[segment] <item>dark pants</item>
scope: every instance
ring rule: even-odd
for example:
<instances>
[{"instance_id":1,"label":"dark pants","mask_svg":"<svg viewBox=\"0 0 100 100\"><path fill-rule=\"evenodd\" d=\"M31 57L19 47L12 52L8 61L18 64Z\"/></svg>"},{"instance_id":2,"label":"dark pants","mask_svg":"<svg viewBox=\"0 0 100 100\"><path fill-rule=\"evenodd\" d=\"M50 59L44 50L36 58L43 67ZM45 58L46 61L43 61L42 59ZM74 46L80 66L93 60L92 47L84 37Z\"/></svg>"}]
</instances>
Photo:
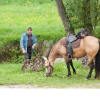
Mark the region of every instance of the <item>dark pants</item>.
<instances>
[{"instance_id":1,"label":"dark pants","mask_svg":"<svg viewBox=\"0 0 100 100\"><path fill-rule=\"evenodd\" d=\"M27 53L25 55L24 60L31 59L32 53L32 48L27 48Z\"/></svg>"},{"instance_id":2,"label":"dark pants","mask_svg":"<svg viewBox=\"0 0 100 100\"><path fill-rule=\"evenodd\" d=\"M77 40L77 37L75 36L69 36L67 37L67 41L68 45L67 43L68 49L68 55L72 55L73 54L72 43L73 41Z\"/></svg>"},{"instance_id":3,"label":"dark pants","mask_svg":"<svg viewBox=\"0 0 100 100\"><path fill-rule=\"evenodd\" d=\"M72 55L73 52L72 47L72 43L70 42L68 42L68 55Z\"/></svg>"},{"instance_id":4,"label":"dark pants","mask_svg":"<svg viewBox=\"0 0 100 100\"><path fill-rule=\"evenodd\" d=\"M24 58L25 60L30 59L31 59L32 54L26 53Z\"/></svg>"}]
</instances>

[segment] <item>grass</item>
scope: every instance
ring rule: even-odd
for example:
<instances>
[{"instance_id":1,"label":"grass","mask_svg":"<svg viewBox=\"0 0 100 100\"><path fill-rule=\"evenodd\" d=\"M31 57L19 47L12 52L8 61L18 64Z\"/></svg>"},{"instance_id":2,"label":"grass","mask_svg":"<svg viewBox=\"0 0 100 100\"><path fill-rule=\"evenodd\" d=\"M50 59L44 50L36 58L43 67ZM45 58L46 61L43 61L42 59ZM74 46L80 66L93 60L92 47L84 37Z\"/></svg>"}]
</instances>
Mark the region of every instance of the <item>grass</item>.
<instances>
[{"instance_id":1,"label":"grass","mask_svg":"<svg viewBox=\"0 0 100 100\"><path fill-rule=\"evenodd\" d=\"M43 69L42 71L38 72L25 72L25 73L21 71L21 68L22 64L0 64L0 85L19 84L25 84L25 85L29 84L34 85L38 85L38 87L54 87L58 88L71 87L81 87L96 88L100 88L99 80L94 80L94 72L91 79L90 80L86 80L86 76L88 75L89 69L85 67L82 66L81 63L77 62L74 62L75 67L77 72L77 74L75 75L72 74L72 76L68 78L67 76L66 78L67 73L67 69L65 63L57 63L56 62L54 71L51 76L52 77L45 77L45 70Z\"/></svg>"},{"instance_id":2,"label":"grass","mask_svg":"<svg viewBox=\"0 0 100 100\"><path fill-rule=\"evenodd\" d=\"M37 4L50 3L54 0L7 0L3 1L5 0L0 0L0 5L7 5L11 4L14 5L12 4L23 5L33 5L33 3Z\"/></svg>"},{"instance_id":3,"label":"grass","mask_svg":"<svg viewBox=\"0 0 100 100\"><path fill-rule=\"evenodd\" d=\"M3 40L1 41L0 42L0 46L1 46L9 42L11 42L17 40L19 41L21 36L25 31L26 33L27 27L31 26L33 28L33 32L39 40L57 40L61 37L65 35L64 29L59 16L57 10L56 6L54 2L49 2L51 3L46 3L40 4L36 3L32 3L32 5L27 5L23 4L21 5L16 3L16 4L9 3L4 5L0 5L0 19L3 19L0 22L0 40Z\"/></svg>"}]
</instances>

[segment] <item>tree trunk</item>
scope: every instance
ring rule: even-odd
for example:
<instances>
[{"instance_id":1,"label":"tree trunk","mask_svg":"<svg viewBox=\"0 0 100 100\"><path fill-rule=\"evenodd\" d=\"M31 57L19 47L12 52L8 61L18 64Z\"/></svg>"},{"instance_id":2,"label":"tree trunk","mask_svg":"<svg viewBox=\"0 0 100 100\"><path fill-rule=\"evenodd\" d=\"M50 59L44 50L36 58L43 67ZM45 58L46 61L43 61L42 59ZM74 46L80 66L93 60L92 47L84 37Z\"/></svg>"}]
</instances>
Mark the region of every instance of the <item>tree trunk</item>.
<instances>
[{"instance_id":1,"label":"tree trunk","mask_svg":"<svg viewBox=\"0 0 100 100\"><path fill-rule=\"evenodd\" d=\"M91 19L90 5L90 0L84 0L83 3L83 18L84 28L86 28L88 30L89 34L89 35L93 35L93 27Z\"/></svg>"},{"instance_id":2,"label":"tree trunk","mask_svg":"<svg viewBox=\"0 0 100 100\"><path fill-rule=\"evenodd\" d=\"M71 24L68 16L66 12L66 9L65 8L62 0L55 0L57 5L59 14L63 23L65 30L67 34L74 34L74 32L75 34L74 29Z\"/></svg>"},{"instance_id":3,"label":"tree trunk","mask_svg":"<svg viewBox=\"0 0 100 100\"><path fill-rule=\"evenodd\" d=\"M94 28L95 28L98 22L99 12L100 7L99 2L99 0L96 0L94 4L94 9L95 13L94 20L95 18L94 23Z\"/></svg>"}]
</instances>

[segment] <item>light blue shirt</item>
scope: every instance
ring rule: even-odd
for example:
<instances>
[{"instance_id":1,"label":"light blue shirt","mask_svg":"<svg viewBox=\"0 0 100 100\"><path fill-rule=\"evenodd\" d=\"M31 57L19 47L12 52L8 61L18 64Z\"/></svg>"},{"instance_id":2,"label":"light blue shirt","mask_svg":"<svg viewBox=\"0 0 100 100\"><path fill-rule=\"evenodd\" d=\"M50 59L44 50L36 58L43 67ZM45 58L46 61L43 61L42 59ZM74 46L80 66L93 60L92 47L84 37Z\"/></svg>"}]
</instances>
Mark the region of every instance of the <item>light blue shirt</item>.
<instances>
[{"instance_id":1,"label":"light blue shirt","mask_svg":"<svg viewBox=\"0 0 100 100\"><path fill-rule=\"evenodd\" d=\"M20 45L20 47L25 49L26 53L27 51L27 47L28 39L28 35L29 34L25 33L21 36ZM32 34L32 45L35 46L37 42L37 40L34 34ZM34 52L32 48L32 54Z\"/></svg>"}]
</instances>

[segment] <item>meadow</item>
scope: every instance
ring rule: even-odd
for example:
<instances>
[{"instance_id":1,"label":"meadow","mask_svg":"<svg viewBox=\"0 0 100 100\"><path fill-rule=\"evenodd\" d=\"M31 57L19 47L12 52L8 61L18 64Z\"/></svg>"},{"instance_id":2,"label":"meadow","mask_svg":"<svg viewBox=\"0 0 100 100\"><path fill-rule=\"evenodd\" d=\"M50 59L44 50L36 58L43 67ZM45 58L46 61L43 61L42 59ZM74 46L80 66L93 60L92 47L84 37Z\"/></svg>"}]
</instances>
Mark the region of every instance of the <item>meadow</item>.
<instances>
[{"instance_id":1,"label":"meadow","mask_svg":"<svg viewBox=\"0 0 100 100\"><path fill-rule=\"evenodd\" d=\"M0 46L2 46L7 43L10 42L10 43L15 41L19 41L21 36L25 31L26 33L27 27L31 26L33 28L33 32L39 40L52 40L56 41L57 40L63 36L65 36L65 34L64 29L59 16L57 10L56 6L54 2L50 2L52 3L45 3L41 4L37 3L29 4L31 3L25 3L22 5L18 3L12 4L12 3L3 5L5 4L0 5L0 20L1 18L0 25L0 40L3 40L1 41L0 42Z\"/></svg>"},{"instance_id":2,"label":"meadow","mask_svg":"<svg viewBox=\"0 0 100 100\"><path fill-rule=\"evenodd\" d=\"M99 83L100 81L96 79L94 79L94 71L92 77L92 78L88 80L86 80L86 76L88 75L89 69L90 68L84 67L83 67L81 63L76 61L74 61L74 65L76 69L77 73L76 75L73 74L69 77L67 77L67 68L65 63L64 62L60 63L55 63L55 67L54 71L51 76L52 77L46 77L45 74L45 68L41 69L43 70L39 72L31 72L33 71L29 72L27 71L25 72L21 71L21 68L22 64L10 64L4 63L6 64L0 64L0 85L20 85L18 84L24 85L22 84L27 85L31 85L33 87L43 87L52 88L50 87L55 88L69 88L67 87L72 88L72 87L81 88L100 88L100 84ZM72 70L71 71L72 73Z\"/></svg>"},{"instance_id":3,"label":"meadow","mask_svg":"<svg viewBox=\"0 0 100 100\"><path fill-rule=\"evenodd\" d=\"M57 8L55 2L52 0L0 0L0 50L7 45L11 44L15 42L19 43L20 38L23 33L26 32L27 28L27 27L31 26L33 28L33 32L36 36L39 42L41 39L42 41L47 40L53 40L54 42L60 39L61 37L66 36L66 34L60 18L58 14ZM57 63L56 62L54 71L51 77L45 77L45 68L43 68L43 70L39 72L22 72L21 69L22 63L14 62L4 62L0 64L0 85L7 85L12 84L10 85L17 84L23 84L28 85L26 84L36 85L39 87L54 87L58 88L71 87L79 87L96 88L100 88L99 80L94 80L94 72L91 79L90 80L86 80L86 76L88 75L89 69L90 68L85 67L79 62L75 61L74 63L77 73L78 74L74 75L72 73L72 76L68 78L66 75L67 75L67 69L65 63ZM98 25L97 30L99 33L99 27Z\"/></svg>"}]
</instances>

